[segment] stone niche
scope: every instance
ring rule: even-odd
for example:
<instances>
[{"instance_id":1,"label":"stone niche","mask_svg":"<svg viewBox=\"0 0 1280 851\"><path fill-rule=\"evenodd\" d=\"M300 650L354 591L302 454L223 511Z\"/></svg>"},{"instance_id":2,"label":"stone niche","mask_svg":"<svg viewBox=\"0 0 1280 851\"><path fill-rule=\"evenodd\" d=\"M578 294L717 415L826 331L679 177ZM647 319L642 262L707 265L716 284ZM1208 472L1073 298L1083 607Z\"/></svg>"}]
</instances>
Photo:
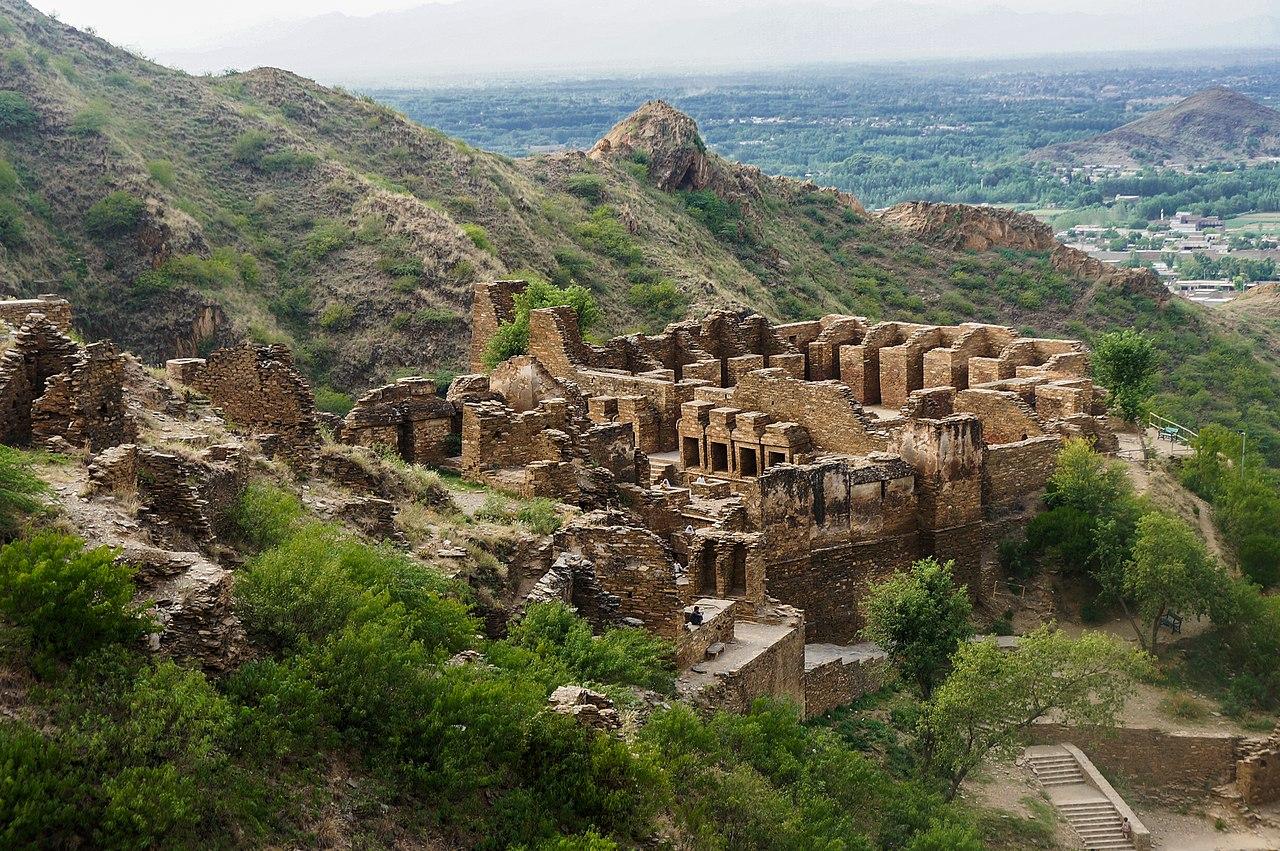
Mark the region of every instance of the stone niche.
<instances>
[{"instance_id":1,"label":"stone niche","mask_svg":"<svg viewBox=\"0 0 1280 851\"><path fill-rule=\"evenodd\" d=\"M439 396L434 381L422 378L404 378L393 384L372 390L358 400L343 422L341 430L341 442L352 445L388 447L406 462L420 464L437 464L460 453L461 415L454 404Z\"/></svg>"}]
</instances>

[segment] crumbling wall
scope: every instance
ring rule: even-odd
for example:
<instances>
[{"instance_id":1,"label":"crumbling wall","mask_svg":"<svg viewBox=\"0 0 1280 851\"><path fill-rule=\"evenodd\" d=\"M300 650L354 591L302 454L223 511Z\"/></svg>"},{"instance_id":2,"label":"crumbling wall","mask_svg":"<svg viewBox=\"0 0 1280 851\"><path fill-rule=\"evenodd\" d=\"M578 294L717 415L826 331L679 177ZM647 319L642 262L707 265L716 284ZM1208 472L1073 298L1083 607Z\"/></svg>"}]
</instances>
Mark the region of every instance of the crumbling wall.
<instances>
[{"instance_id":1,"label":"crumbling wall","mask_svg":"<svg viewBox=\"0 0 1280 851\"><path fill-rule=\"evenodd\" d=\"M197 483L206 477L208 471L196 462L135 444L122 444L103 451L92 460L88 469L92 490L136 495L139 501L138 518L160 542L171 549L189 549L210 550L215 542L212 512Z\"/></svg>"},{"instance_id":2,"label":"crumbling wall","mask_svg":"<svg viewBox=\"0 0 1280 851\"><path fill-rule=\"evenodd\" d=\"M70 302L63 298L54 294L43 294L34 299L0 300L0 325L6 325L14 329L20 328L26 321L29 315L38 313L64 333L70 332L72 325L72 308Z\"/></svg>"},{"instance_id":3,"label":"crumbling wall","mask_svg":"<svg viewBox=\"0 0 1280 851\"><path fill-rule=\"evenodd\" d=\"M682 610L693 599L693 589L683 570L673 559L660 538L650 531L619 522L622 518L602 512L595 512L581 517L558 532L555 538L555 550L582 556L593 564L598 585L604 592L618 599L618 617L638 619L651 632L670 639L676 638L683 626Z\"/></svg>"},{"instance_id":4,"label":"crumbling wall","mask_svg":"<svg viewBox=\"0 0 1280 851\"><path fill-rule=\"evenodd\" d=\"M134 440L137 433L136 423L126 410L123 391L125 360L108 341L90 344L80 351L69 368L47 380L43 394L33 402L30 413L32 439L39 442L58 436L76 447L87 447L94 451Z\"/></svg>"},{"instance_id":5,"label":"crumbling wall","mask_svg":"<svg viewBox=\"0 0 1280 851\"><path fill-rule=\"evenodd\" d=\"M470 369L477 374L487 371L484 356L489 341L496 333L501 325L513 320L515 315L514 296L527 288L527 282L520 280L502 280L475 284L471 312Z\"/></svg>"},{"instance_id":6,"label":"crumbling wall","mask_svg":"<svg viewBox=\"0 0 1280 851\"><path fill-rule=\"evenodd\" d=\"M240 345L215 351L206 358L175 359L167 362L168 375L207 396L221 409L227 421L259 436L276 435L278 440L264 442L264 447L277 445L284 458L295 466L308 467L313 463L320 442L313 396L307 382L295 369L292 356L287 347L279 345L264 346L246 342Z\"/></svg>"},{"instance_id":7,"label":"crumbling wall","mask_svg":"<svg viewBox=\"0 0 1280 851\"><path fill-rule=\"evenodd\" d=\"M420 464L436 464L457 453L460 419L453 403L437 396L435 382L422 378L404 378L393 384L371 390L359 399L343 421L340 438L343 443L368 447L381 446L391 449L406 462Z\"/></svg>"},{"instance_id":8,"label":"crumbling wall","mask_svg":"<svg viewBox=\"0 0 1280 851\"><path fill-rule=\"evenodd\" d=\"M44 395L51 378L73 370L80 358L81 348L41 314L29 314L14 336L13 344L0 358L0 442L15 445L27 444L33 437L33 408L37 399ZM55 398L69 392L69 388L61 388L50 400L47 407L54 408Z\"/></svg>"},{"instance_id":9,"label":"crumbling wall","mask_svg":"<svg viewBox=\"0 0 1280 851\"><path fill-rule=\"evenodd\" d=\"M751 373L742 377L733 391L732 405L740 409L766 413L779 422L793 422L805 429L816 450L857 455L885 449L888 436L876 430L873 419L865 412L849 387L839 381L807 382L796 379L778 370L771 369Z\"/></svg>"},{"instance_id":10,"label":"crumbling wall","mask_svg":"<svg viewBox=\"0 0 1280 851\"><path fill-rule=\"evenodd\" d=\"M1236 763L1236 787L1245 804L1252 806L1260 806L1270 804L1280 799L1280 747L1261 749L1244 757Z\"/></svg>"},{"instance_id":11,"label":"crumbling wall","mask_svg":"<svg viewBox=\"0 0 1280 851\"><path fill-rule=\"evenodd\" d=\"M983 502L988 505L1002 506L1017 502L1043 489L1055 471L1057 456L1062 440L1058 435L1045 435L1020 441L987 447L983 467Z\"/></svg>"},{"instance_id":12,"label":"crumbling wall","mask_svg":"<svg viewBox=\"0 0 1280 851\"><path fill-rule=\"evenodd\" d=\"M1044 423L1037 415L1034 409L1015 393L988 389L969 389L957 393L954 405L955 412L973 414L981 423L983 439L989 444L1012 443L1045 434Z\"/></svg>"}]
</instances>

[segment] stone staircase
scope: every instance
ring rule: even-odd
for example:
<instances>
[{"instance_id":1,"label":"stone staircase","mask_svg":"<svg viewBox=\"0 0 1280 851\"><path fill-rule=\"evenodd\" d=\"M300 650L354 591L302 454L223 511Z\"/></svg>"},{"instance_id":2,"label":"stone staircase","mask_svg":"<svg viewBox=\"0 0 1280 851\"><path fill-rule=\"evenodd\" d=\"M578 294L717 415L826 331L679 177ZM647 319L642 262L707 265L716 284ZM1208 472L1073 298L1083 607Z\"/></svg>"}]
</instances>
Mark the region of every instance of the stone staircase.
<instances>
[{"instance_id":1,"label":"stone staircase","mask_svg":"<svg viewBox=\"0 0 1280 851\"><path fill-rule=\"evenodd\" d=\"M1074 754L1061 746L1038 746L1027 750L1027 763L1055 806L1080 839L1083 847L1092 851L1111 851L1115 849L1135 849L1135 843L1122 832L1124 817L1113 802L1093 784Z\"/></svg>"},{"instance_id":2,"label":"stone staircase","mask_svg":"<svg viewBox=\"0 0 1280 851\"><path fill-rule=\"evenodd\" d=\"M1086 783L1084 775L1077 761L1068 753L1063 751L1059 753L1037 753L1029 755L1028 760L1033 772L1042 785L1046 787Z\"/></svg>"}]
</instances>

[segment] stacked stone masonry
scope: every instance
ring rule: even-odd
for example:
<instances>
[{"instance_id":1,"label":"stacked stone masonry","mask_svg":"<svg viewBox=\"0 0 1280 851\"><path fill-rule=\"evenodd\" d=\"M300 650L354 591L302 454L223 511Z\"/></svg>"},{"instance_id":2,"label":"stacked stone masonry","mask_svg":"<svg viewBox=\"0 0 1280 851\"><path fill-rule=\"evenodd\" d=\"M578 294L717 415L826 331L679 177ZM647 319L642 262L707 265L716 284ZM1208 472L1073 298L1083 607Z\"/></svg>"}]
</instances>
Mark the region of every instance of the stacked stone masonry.
<instances>
[{"instance_id":1,"label":"stacked stone masonry","mask_svg":"<svg viewBox=\"0 0 1280 851\"><path fill-rule=\"evenodd\" d=\"M217 350L205 358L172 359L166 363L169 376L210 399L230 422L263 439L264 448L276 446L287 462L301 468L308 468L314 463L320 440L313 395L307 382L295 368L291 352L282 345L263 346L247 342L236 346Z\"/></svg>"},{"instance_id":2,"label":"stacked stone masonry","mask_svg":"<svg viewBox=\"0 0 1280 851\"><path fill-rule=\"evenodd\" d=\"M700 690L732 701L758 658L790 658L782 634L760 626L781 606L795 607L801 640L839 649L856 645L863 625L859 606L869 586L927 555L955 561L957 577L980 599L992 587L996 546L1036 506L1064 438L1081 435L1111 449L1102 396L1088 378L1088 355L1081 342L1021 337L1010 328L972 323L943 327L840 316L774 326L760 316L718 311L699 321L675 322L659 334L617 337L598 345L583 340L572 308L555 307L531 311L528 353L468 381L468 396L454 399L462 407L462 468L467 475L508 489L581 501L581 476L539 474L547 488L535 491L527 482L548 466L603 470L605 502L625 510L583 515L557 537L556 548L588 561L620 619L677 639L679 666ZM820 712L856 696L877 681L877 665L834 650L822 664L756 683L761 693L814 692L810 708ZM477 284L473 310L473 367L480 372L489 338L513 316L520 282ZM681 624L693 600L720 601L714 630ZM632 443L584 440L592 428L627 426ZM716 670L713 686L698 669ZM627 466L628 448L643 461Z\"/></svg>"}]
</instances>

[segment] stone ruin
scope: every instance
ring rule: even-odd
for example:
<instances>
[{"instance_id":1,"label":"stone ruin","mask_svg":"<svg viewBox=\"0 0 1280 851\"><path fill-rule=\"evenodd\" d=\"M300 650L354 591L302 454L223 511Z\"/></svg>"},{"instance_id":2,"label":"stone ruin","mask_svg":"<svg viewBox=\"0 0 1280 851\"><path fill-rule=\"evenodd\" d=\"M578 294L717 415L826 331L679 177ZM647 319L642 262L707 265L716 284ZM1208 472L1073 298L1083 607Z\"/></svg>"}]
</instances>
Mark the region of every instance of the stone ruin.
<instances>
[{"instance_id":1,"label":"stone ruin","mask_svg":"<svg viewBox=\"0 0 1280 851\"><path fill-rule=\"evenodd\" d=\"M295 369L291 352L283 345L260 345L246 342L239 345L215 351L206 358L184 358L168 360L166 367L169 377L208 397L221 411L225 419L239 428L246 429L259 441L269 456L279 455L294 467L307 468L314 462L320 439L313 394L308 383Z\"/></svg>"},{"instance_id":2,"label":"stone ruin","mask_svg":"<svg viewBox=\"0 0 1280 851\"><path fill-rule=\"evenodd\" d=\"M461 409L461 469L468 477L526 496L549 496L589 508L556 534L554 551L562 555L533 593L571 601L591 622L640 625L676 642L682 692L718 705L746 706L761 693L788 697L820 713L877 686L884 657L858 642L867 587L926 555L955 561L957 577L980 605L994 590L997 542L1023 524L1051 474L1064 437L1085 436L1103 451L1115 450L1102 395L1088 377L1088 353L1078 341L1022 337L1010 328L972 323L936 326L835 315L776 326L759 316L716 311L702 320L673 323L662 334L624 336L594 346L583 339L571 307L532 311L528 353L480 375L487 340L513 315L519 280L477 284L473 306L472 375L458 379L449 396ZM697 605L703 622L691 629L686 617Z\"/></svg>"},{"instance_id":3,"label":"stone ruin","mask_svg":"<svg viewBox=\"0 0 1280 851\"><path fill-rule=\"evenodd\" d=\"M839 316L774 326L760 316L718 311L699 321L673 323L662 334L625 336L595 346L584 341L569 307L532 311L528 352L484 374L478 367L488 338L512 317L521 282L503 281L476 286L472 348L477 372L457 378L443 397L429 379L408 378L368 392L344 419L316 414L312 393L284 347L245 344L167 363L168 376L186 386L185 403L215 405L232 428L245 433L304 475L322 475L362 495L333 511L369 534L394 540L394 484L358 457L376 447L407 462L451 467L470 479L522 497L550 497L580 507L520 579L515 611L537 600L564 599L595 626L640 626L674 642L680 692L694 702L740 710L762 695L790 698L815 715L878 687L885 669L883 654L857 640L864 625L859 607L869 585L928 555L955 561L958 578L980 605L992 594L996 544L1026 520L1051 473L1064 437L1086 436L1104 450L1115 448L1101 394L1088 378L1088 352L1076 341L1030 338L994 325L934 326ZM168 646L227 658L236 626L230 613L227 574L204 556L217 551L219 510L243 484L244 461L235 446L179 454L136 445L120 391L123 359L107 343L80 347L44 317L28 315L0 363L0 398L6 443L58 437L96 452L89 469L95 492L129 492L138 502L138 519L162 545L191 552L147 553L148 574L167 587ZM338 443L324 445L322 424Z\"/></svg>"},{"instance_id":4,"label":"stone ruin","mask_svg":"<svg viewBox=\"0 0 1280 851\"><path fill-rule=\"evenodd\" d=\"M60 440L77 449L96 450L132 439L137 427L125 407L122 388L125 360L108 341L81 346L64 333L64 329L41 313L30 313L18 323L9 345L0 356L0 442L13 445L47 445L50 440Z\"/></svg>"}]
</instances>

